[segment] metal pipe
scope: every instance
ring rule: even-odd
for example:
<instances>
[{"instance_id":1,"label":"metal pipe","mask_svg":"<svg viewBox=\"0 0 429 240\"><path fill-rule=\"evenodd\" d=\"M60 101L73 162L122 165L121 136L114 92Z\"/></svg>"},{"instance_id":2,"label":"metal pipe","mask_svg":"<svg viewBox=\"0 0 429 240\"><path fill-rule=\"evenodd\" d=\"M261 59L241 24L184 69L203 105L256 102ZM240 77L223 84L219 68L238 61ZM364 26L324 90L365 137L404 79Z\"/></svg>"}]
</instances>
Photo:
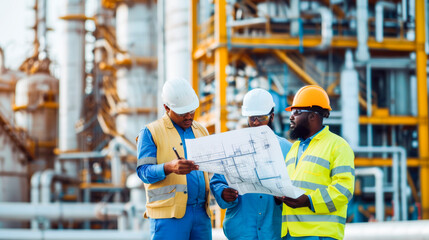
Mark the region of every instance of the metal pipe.
<instances>
[{"instance_id":1,"label":"metal pipe","mask_svg":"<svg viewBox=\"0 0 429 240\"><path fill-rule=\"evenodd\" d=\"M319 46L316 47L319 49L325 49L330 46L332 41L333 35L332 24L333 18L332 13L330 9L325 7L320 7L319 6L318 11L321 17L321 42Z\"/></svg>"},{"instance_id":2,"label":"metal pipe","mask_svg":"<svg viewBox=\"0 0 429 240\"><path fill-rule=\"evenodd\" d=\"M165 81L166 81L166 63L165 30L165 0L158 0L157 3L157 43L158 41L157 48L158 63L157 68L158 77L157 92L157 109L164 109L162 100L161 95L161 91ZM163 115L165 111L158 111L157 115L160 119Z\"/></svg>"},{"instance_id":3,"label":"metal pipe","mask_svg":"<svg viewBox=\"0 0 429 240\"><path fill-rule=\"evenodd\" d=\"M119 239L124 240L143 240L150 239L150 234L146 231L128 231L106 230L40 230L6 229L0 229L0 240L74 240L78 239L93 240L115 240Z\"/></svg>"},{"instance_id":4,"label":"metal pipe","mask_svg":"<svg viewBox=\"0 0 429 240\"><path fill-rule=\"evenodd\" d=\"M38 171L34 173L31 178L31 194L30 199L31 197L31 203L34 204L34 205L39 203L40 201L40 190L39 190L41 178L41 171ZM38 229L38 223L37 219L32 219L31 224L31 228L34 229Z\"/></svg>"},{"instance_id":5,"label":"metal pipe","mask_svg":"<svg viewBox=\"0 0 429 240\"><path fill-rule=\"evenodd\" d=\"M59 40L61 52L59 55L60 72L59 117L59 150L62 152L74 151L78 149L77 134L75 128L75 123L79 120L81 112L83 96L83 86L85 70L84 66L85 32L84 21L78 21L66 20L61 22L60 33L61 40ZM63 0L60 6L64 7L61 10L63 15L80 15L85 14L85 5L83 0ZM78 170L78 163L69 161L64 163L64 167L68 176L77 176ZM69 193L70 194L77 194L77 191ZM69 188L73 191L76 189Z\"/></svg>"},{"instance_id":6,"label":"metal pipe","mask_svg":"<svg viewBox=\"0 0 429 240\"><path fill-rule=\"evenodd\" d=\"M342 135L352 147L359 145L359 84L358 73L354 68L352 51L348 49L345 56L345 67L341 73L341 103L342 117L341 119Z\"/></svg>"},{"instance_id":7,"label":"metal pipe","mask_svg":"<svg viewBox=\"0 0 429 240\"><path fill-rule=\"evenodd\" d=\"M405 22L407 21L407 0L402 0L402 21Z\"/></svg>"},{"instance_id":8,"label":"metal pipe","mask_svg":"<svg viewBox=\"0 0 429 240\"><path fill-rule=\"evenodd\" d=\"M384 33L383 32L384 12L385 8L387 10L396 10L396 5L393 3L381 1L380 1L376 3L375 10L375 21L376 37L376 41L378 42L382 42Z\"/></svg>"},{"instance_id":9,"label":"metal pipe","mask_svg":"<svg viewBox=\"0 0 429 240\"><path fill-rule=\"evenodd\" d=\"M393 220L399 221L400 220L407 220L407 200L406 196L407 180L407 159L406 150L402 147L397 146L383 147L369 147L354 147L353 150L354 152L369 153L389 153L393 154L392 159L392 177L393 187L394 209L394 213ZM400 166L400 178L398 169ZM398 158L400 158L399 161L401 163L398 163ZM399 201L399 197L401 200L401 202ZM400 192L400 197L399 196L399 190Z\"/></svg>"},{"instance_id":10,"label":"metal pipe","mask_svg":"<svg viewBox=\"0 0 429 240\"><path fill-rule=\"evenodd\" d=\"M51 202L51 196L52 192L51 191L53 182L56 181L70 183L78 183L80 182L77 178L71 177L58 173L51 169L48 169L43 171L40 178L41 195L40 202L43 204L47 204ZM50 224L48 221L44 221L44 228L42 229L46 229L50 228Z\"/></svg>"},{"instance_id":11,"label":"metal pipe","mask_svg":"<svg viewBox=\"0 0 429 240\"><path fill-rule=\"evenodd\" d=\"M370 55L367 43L368 39L368 0L359 0L361 1L356 1L357 15L357 35L358 45L356 53L356 59L359 61L365 62L370 59Z\"/></svg>"},{"instance_id":12,"label":"metal pipe","mask_svg":"<svg viewBox=\"0 0 429 240\"><path fill-rule=\"evenodd\" d=\"M92 204L84 203L59 203L43 204L15 203L0 203L0 220L5 221L22 221L36 219L57 220L55 221L66 220L108 220L117 218L124 215L127 206L123 203L111 203L107 204L103 203ZM140 214L144 214L145 208L144 202L137 205L132 205L135 210Z\"/></svg>"},{"instance_id":13,"label":"metal pipe","mask_svg":"<svg viewBox=\"0 0 429 240\"><path fill-rule=\"evenodd\" d=\"M300 26L298 18L299 20L300 16L300 0L291 0L290 2L289 0L290 10L288 13L288 14L292 20L290 27L290 32L291 36L298 36L299 34L299 30Z\"/></svg>"},{"instance_id":14,"label":"metal pipe","mask_svg":"<svg viewBox=\"0 0 429 240\"><path fill-rule=\"evenodd\" d=\"M372 81L371 66L373 66L369 63L367 63L366 66L366 92L367 112L367 117L371 117L372 115L372 99L371 95L372 87L371 88ZM372 124L368 124L367 127L367 144L370 148L373 144L372 140L373 140L372 134L373 134L372 128ZM368 156L371 157L371 155Z\"/></svg>"},{"instance_id":15,"label":"metal pipe","mask_svg":"<svg viewBox=\"0 0 429 240\"><path fill-rule=\"evenodd\" d=\"M39 53L48 51L47 50L47 45L48 47L47 38L47 1L45 0L37 0L36 2L37 12L36 18L37 16L36 22L39 45L39 50L38 48Z\"/></svg>"},{"instance_id":16,"label":"metal pipe","mask_svg":"<svg viewBox=\"0 0 429 240\"><path fill-rule=\"evenodd\" d=\"M131 61L131 65L120 65L116 73L116 89L119 100L117 104L118 109L116 119L116 131L130 141L134 141L137 129L155 120L157 116L156 109L152 109L156 104L157 98L156 94L157 90L157 86L155 70L151 64L144 64L133 59L152 59L156 57L156 46L155 31L153 28L153 22L156 11L156 6L149 1L125 1L118 3L116 10L116 33L118 46L125 52L117 55L117 59L120 61L127 59ZM140 111L137 109L151 109L148 111ZM137 95L141 97L132 97Z\"/></svg>"},{"instance_id":17,"label":"metal pipe","mask_svg":"<svg viewBox=\"0 0 429 240\"><path fill-rule=\"evenodd\" d=\"M171 79L176 76L180 76L190 80L190 64L189 58L190 54L189 17L190 1L164 0L165 12L165 30L164 34L165 38L165 56L169 56L165 58L165 80Z\"/></svg>"},{"instance_id":18,"label":"metal pipe","mask_svg":"<svg viewBox=\"0 0 429 240\"><path fill-rule=\"evenodd\" d=\"M143 204L146 203L146 198L145 191L143 183L136 173L133 173L127 177L126 186L126 187L130 189L130 204L135 205ZM135 214L133 216L131 213L132 211L133 213L132 208L127 208L130 213L128 216L133 230L141 230L144 222L140 215Z\"/></svg>"},{"instance_id":19,"label":"metal pipe","mask_svg":"<svg viewBox=\"0 0 429 240\"><path fill-rule=\"evenodd\" d=\"M111 168L112 184L116 185L117 186L121 185L122 180L121 161L119 151L119 147L116 141L114 140L112 140L109 145L110 153L111 164Z\"/></svg>"},{"instance_id":20,"label":"metal pipe","mask_svg":"<svg viewBox=\"0 0 429 240\"><path fill-rule=\"evenodd\" d=\"M368 240L393 240L414 239L425 240L429 239L429 221L425 220L420 220L418 221L402 221L396 222L392 221L388 222L355 223L350 224L346 224L345 231L344 240L359 240L363 239Z\"/></svg>"},{"instance_id":21,"label":"metal pipe","mask_svg":"<svg viewBox=\"0 0 429 240\"><path fill-rule=\"evenodd\" d=\"M355 169L355 172L356 176L374 176L375 178L375 201L376 219L379 223L380 222L384 221L384 211L385 213L384 204L384 196L383 183L383 179L384 175L382 170L380 168L376 167L371 167L373 168L359 168Z\"/></svg>"}]
</instances>

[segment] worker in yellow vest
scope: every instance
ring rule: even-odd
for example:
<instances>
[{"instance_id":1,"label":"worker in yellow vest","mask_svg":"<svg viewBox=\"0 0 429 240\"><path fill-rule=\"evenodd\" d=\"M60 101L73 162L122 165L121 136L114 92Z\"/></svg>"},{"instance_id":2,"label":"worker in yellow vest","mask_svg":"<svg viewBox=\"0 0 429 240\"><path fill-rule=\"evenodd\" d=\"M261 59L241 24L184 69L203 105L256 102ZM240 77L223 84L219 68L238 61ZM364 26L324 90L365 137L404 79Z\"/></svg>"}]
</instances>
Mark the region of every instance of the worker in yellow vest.
<instances>
[{"instance_id":1,"label":"worker in yellow vest","mask_svg":"<svg viewBox=\"0 0 429 240\"><path fill-rule=\"evenodd\" d=\"M199 99L187 80L181 79L173 79L165 82L162 91L162 97L166 114L161 118L149 124L140 131L137 141L137 155L138 159L137 174L145 184L146 194L146 208L145 217L149 217L151 238L155 240L162 239L195 240L199 239L203 240L212 239L210 214L208 198L209 192L209 181L207 172L198 171L198 166L193 161L187 160L185 139L192 139L208 135L208 130L194 120L195 111L199 106Z\"/></svg>"},{"instance_id":2,"label":"worker in yellow vest","mask_svg":"<svg viewBox=\"0 0 429 240\"><path fill-rule=\"evenodd\" d=\"M285 110L291 111L290 122L290 138L296 140L286 157L285 161L288 173L294 185L303 189L306 193L295 199L284 197L278 197L283 203L282 238L288 240L343 239L346 220L347 206L353 195L354 189L354 154L348 143L341 137L329 131L329 127L323 125L323 118L329 117L331 108L327 93L319 86L312 85L301 88L295 96L292 105Z\"/></svg>"}]
</instances>

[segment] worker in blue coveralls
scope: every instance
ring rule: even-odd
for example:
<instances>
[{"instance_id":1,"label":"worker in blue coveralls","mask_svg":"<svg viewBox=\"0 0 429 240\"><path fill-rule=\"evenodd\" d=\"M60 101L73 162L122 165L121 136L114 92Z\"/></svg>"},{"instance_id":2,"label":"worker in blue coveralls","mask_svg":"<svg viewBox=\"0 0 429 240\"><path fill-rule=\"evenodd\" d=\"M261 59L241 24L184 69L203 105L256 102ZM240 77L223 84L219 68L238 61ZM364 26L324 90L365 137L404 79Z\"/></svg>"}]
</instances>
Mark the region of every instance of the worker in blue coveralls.
<instances>
[{"instance_id":1,"label":"worker in blue coveralls","mask_svg":"<svg viewBox=\"0 0 429 240\"><path fill-rule=\"evenodd\" d=\"M264 240L281 239L282 209L281 201L276 200L272 195L254 193L250 193L243 195L239 195L238 191L229 187L224 176L219 174L215 174L210 181L210 188L217 202L222 209L227 209L225 218L223 224L223 229L227 238L232 240L241 239L251 240L255 239ZM267 125L272 128L272 124L274 116L274 108L275 104L271 95L268 91L261 89L253 89L246 94L243 100L242 115L248 117L248 123L249 127L255 127L263 125ZM292 144L284 138L277 136L284 157L286 156Z\"/></svg>"},{"instance_id":2,"label":"worker in blue coveralls","mask_svg":"<svg viewBox=\"0 0 429 240\"><path fill-rule=\"evenodd\" d=\"M150 225L151 239L158 240L172 239L181 240L212 240L212 234L209 204L209 178L206 172L198 171L198 166L193 161L187 160L185 139L192 139L208 135L208 130L194 120L195 111L199 106L198 98L188 81L181 79L172 79L165 83L162 90L162 97L166 114L161 118L147 125L140 131L137 141L137 155L138 159L137 174L145 184L146 194L146 208L145 217L149 217Z\"/></svg>"}]
</instances>

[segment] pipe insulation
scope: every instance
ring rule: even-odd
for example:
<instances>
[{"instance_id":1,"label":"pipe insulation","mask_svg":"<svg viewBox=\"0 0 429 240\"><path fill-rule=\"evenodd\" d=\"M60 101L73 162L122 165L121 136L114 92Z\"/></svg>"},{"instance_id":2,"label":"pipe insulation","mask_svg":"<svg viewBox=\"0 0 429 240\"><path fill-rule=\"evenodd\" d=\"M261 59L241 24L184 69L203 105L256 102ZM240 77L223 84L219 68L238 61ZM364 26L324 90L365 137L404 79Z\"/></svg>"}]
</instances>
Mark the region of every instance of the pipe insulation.
<instances>
[{"instance_id":1,"label":"pipe insulation","mask_svg":"<svg viewBox=\"0 0 429 240\"><path fill-rule=\"evenodd\" d=\"M379 147L370 146L368 147L354 147L352 148L355 153L387 153L392 154L392 171L393 193L393 201L397 204L394 204L394 211L393 220L397 221L402 220L407 220L407 206L408 208L406 192L407 186L407 157L405 148L397 146L393 146Z\"/></svg>"},{"instance_id":2,"label":"pipe insulation","mask_svg":"<svg viewBox=\"0 0 429 240\"><path fill-rule=\"evenodd\" d=\"M357 223L347 224L346 223L344 240L359 240L363 239L368 240L401 240L405 239L422 240L429 240L429 220L420 220L418 221L408 221L386 222Z\"/></svg>"},{"instance_id":3,"label":"pipe insulation","mask_svg":"<svg viewBox=\"0 0 429 240\"><path fill-rule=\"evenodd\" d=\"M78 239L93 240L119 240L117 239L126 240L143 240L150 239L150 235L149 232L137 231L128 231L106 230L44 230L11 229L0 229L0 240L74 240Z\"/></svg>"},{"instance_id":4,"label":"pipe insulation","mask_svg":"<svg viewBox=\"0 0 429 240\"><path fill-rule=\"evenodd\" d=\"M376 213L375 213L377 222L381 222L384 221L384 211L385 213L384 204L384 199L383 180L384 176L383 172L380 168L376 167L371 167L373 168L359 168L355 169L355 172L356 176L374 176L375 180L375 207Z\"/></svg>"},{"instance_id":5,"label":"pipe insulation","mask_svg":"<svg viewBox=\"0 0 429 240\"><path fill-rule=\"evenodd\" d=\"M375 15L376 38L377 43L378 42L382 42L384 37L384 31L383 27L384 19L384 10L390 10L392 11L396 10L396 6L395 4L390 2L385 2L381 1L376 3L375 10L376 14Z\"/></svg>"},{"instance_id":6,"label":"pipe insulation","mask_svg":"<svg viewBox=\"0 0 429 240\"><path fill-rule=\"evenodd\" d=\"M358 0L360 1L356 1L357 15L357 34L358 46L356 52L356 58L358 61L365 62L369 60L370 56L370 55L367 43L368 39L368 0Z\"/></svg>"},{"instance_id":7,"label":"pipe insulation","mask_svg":"<svg viewBox=\"0 0 429 240\"><path fill-rule=\"evenodd\" d=\"M359 144L359 83L358 74L354 67L352 50L347 49L345 56L345 66L341 73L341 107L342 115L341 119L342 123L342 135L352 147L357 147Z\"/></svg>"},{"instance_id":8,"label":"pipe insulation","mask_svg":"<svg viewBox=\"0 0 429 240\"><path fill-rule=\"evenodd\" d=\"M112 203L106 204L101 203L93 204L87 204L63 203L41 204L16 203L0 203L0 220L13 221L23 221L43 218L49 220L100 220L115 219L125 214L130 207L128 204L113 204ZM133 206L139 214L143 214L145 210L143 203L140 205L135 205Z\"/></svg>"}]
</instances>

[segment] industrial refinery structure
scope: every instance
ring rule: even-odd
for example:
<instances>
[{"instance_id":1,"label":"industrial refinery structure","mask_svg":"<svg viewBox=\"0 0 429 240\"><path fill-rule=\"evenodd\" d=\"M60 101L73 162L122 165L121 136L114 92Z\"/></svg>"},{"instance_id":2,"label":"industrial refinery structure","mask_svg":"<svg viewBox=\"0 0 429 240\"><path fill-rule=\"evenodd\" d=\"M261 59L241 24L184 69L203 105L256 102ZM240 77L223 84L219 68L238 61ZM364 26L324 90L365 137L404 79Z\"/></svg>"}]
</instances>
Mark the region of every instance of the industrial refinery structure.
<instances>
[{"instance_id":1,"label":"industrial refinery structure","mask_svg":"<svg viewBox=\"0 0 429 240\"><path fill-rule=\"evenodd\" d=\"M276 103L275 133L286 137L289 127L289 116L283 109L290 105L297 90L304 85L318 85L324 88L330 97L333 110L325 123L334 131L346 139L355 152L356 184L354 197L349 207L345 238L352 239L374 239L418 239L428 239L429 199L429 131L427 69L429 8L426 0L120 0L34 0L33 10L35 14L33 54L23 61L19 69L6 69L4 54L0 47L0 190L0 239L147 239L149 222L142 217L145 207L145 191L142 183L135 173L136 161L135 138L141 128L164 114L159 92L165 80L179 75L189 79L201 99L195 117L213 134L244 127L248 124L240 115L243 96L248 90L259 87L270 91ZM60 6L60 28L51 29L46 19L48 6L54 2ZM49 52L47 34L51 31L57 32L55 41L60 44L58 52ZM213 201L213 227L220 227L223 213Z\"/></svg>"}]
</instances>

